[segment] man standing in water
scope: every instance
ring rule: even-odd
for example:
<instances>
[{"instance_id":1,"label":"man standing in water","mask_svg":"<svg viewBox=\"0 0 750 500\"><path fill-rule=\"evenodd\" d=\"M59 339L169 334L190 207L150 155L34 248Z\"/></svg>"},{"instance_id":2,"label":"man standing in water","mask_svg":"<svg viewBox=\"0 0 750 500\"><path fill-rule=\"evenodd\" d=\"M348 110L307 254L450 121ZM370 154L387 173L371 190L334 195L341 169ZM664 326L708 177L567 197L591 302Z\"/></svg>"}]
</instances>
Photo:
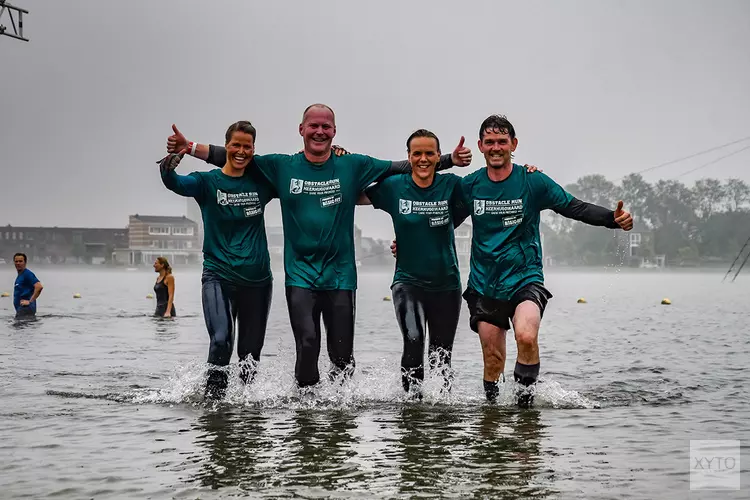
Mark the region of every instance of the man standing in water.
<instances>
[{"instance_id":1,"label":"man standing in water","mask_svg":"<svg viewBox=\"0 0 750 500\"><path fill-rule=\"evenodd\" d=\"M295 377L299 387L313 386L319 382L318 360L321 344L321 315L326 329L328 354L333 366L329 375L332 379L341 374L348 377L354 370L353 344L355 317L355 293L357 282L354 249L354 211L359 196L370 184L391 174L409 171L408 161L392 162L356 154L337 156L331 155L331 146L336 133L335 116L331 108L322 104L313 104L304 111L298 130L304 141L304 152L293 155L277 154L254 156L252 168L257 168L277 191L280 199L284 234L284 263L286 278L286 299L296 347ZM189 143L177 130L168 140L168 153L188 149L191 154L215 165L225 162L226 150L220 147ZM461 142L452 154L441 157L441 169L449 168L453 165L467 166L471 161L471 152Z\"/></svg>"},{"instance_id":2,"label":"man standing in water","mask_svg":"<svg viewBox=\"0 0 750 500\"><path fill-rule=\"evenodd\" d=\"M632 215L622 209L622 200L614 211L576 199L542 172L529 173L526 168L512 163L511 157L518 144L514 128L504 116L491 115L480 126L478 146L486 161L487 166L463 178L461 184L465 213L461 216L471 215L473 228L469 281L464 296L470 311L470 327L479 334L484 358L484 387L487 399L494 402L499 394L498 380L504 371L506 356L506 334L512 323L518 350L514 376L517 382L527 387L536 383L540 368L538 334L541 320L548 300L553 295L544 287L543 264L539 228L541 210L551 209L561 215L590 225L630 231L633 225ZM519 406L531 405L533 395L527 390L519 393Z\"/></svg>"},{"instance_id":3,"label":"man standing in water","mask_svg":"<svg viewBox=\"0 0 750 500\"><path fill-rule=\"evenodd\" d=\"M14 286L13 304L16 311L16 317L35 317L37 306L36 300L42 292L43 286L33 272L27 268L27 256L23 253L16 253L14 256L14 264L17 271L17 276Z\"/></svg>"}]
</instances>

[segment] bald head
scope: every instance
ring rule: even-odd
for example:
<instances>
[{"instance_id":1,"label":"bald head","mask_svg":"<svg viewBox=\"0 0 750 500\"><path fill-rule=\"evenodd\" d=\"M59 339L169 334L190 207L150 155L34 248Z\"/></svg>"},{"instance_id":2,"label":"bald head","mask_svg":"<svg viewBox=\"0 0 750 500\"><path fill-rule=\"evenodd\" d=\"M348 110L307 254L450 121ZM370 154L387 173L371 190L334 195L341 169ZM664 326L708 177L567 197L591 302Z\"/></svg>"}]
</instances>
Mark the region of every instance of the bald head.
<instances>
[{"instance_id":1,"label":"bald head","mask_svg":"<svg viewBox=\"0 0 750 500\"><path fill-rule=\"evenodd\" d=\"M316 103L307 107L303 113L302 119L302 123L304 123L306 119L308 114L311 110L322 111L326 111L330 113L332 122L335 124L335 114L331 107L327 105L320 103Z\"/></svg>"},{"instance_id":2,"label":"bald head","mask_svg":"<svg viewBox=\"0 0 750 500\"><path fill-rule=\"evenodd\" d=\"M313 104L304 111L301 124L299 126L299 133L303 138L305 147L304 150L306 158L313 163L321 163L327 161L330 156L332 141L336 133L335 116L332 109L328 106L323 104Z\"/></svg>"}]
</instances>

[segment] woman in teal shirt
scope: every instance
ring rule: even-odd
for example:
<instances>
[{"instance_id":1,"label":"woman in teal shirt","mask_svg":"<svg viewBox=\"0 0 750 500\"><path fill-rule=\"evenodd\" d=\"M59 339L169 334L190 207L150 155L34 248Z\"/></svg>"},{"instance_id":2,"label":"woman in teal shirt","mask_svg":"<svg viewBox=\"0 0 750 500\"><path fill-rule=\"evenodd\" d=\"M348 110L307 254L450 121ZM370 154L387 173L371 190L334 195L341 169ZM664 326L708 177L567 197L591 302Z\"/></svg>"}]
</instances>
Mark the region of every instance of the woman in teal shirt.
<instances>
[{"instance_id":1,"label":"woman in teal shirt","mask_svg":"<svg viewBox=\"0 0 750 500\"><path fill-rule=\"evenodd\" d=\"M399 247L394 278L391 289L397 320L403 336L404 346L401 362L402 384L407 393L416 382L416 393L424 378L424 357L425 329L429 328L429 358L432 366L441 368L446 388L450 388L452 378L450 366L452 350L461 307L461 283L454 241L454 206L460 202L456 197L461 194L456 188L461 177L451 174L437 174L436 170L440 157L440 146L438 137L430 131L420 129L411 134L407 141L407 150L412 172L389 177L367 189L360 202L388 212L392 218Z\"/></svg>"}]
</instances>

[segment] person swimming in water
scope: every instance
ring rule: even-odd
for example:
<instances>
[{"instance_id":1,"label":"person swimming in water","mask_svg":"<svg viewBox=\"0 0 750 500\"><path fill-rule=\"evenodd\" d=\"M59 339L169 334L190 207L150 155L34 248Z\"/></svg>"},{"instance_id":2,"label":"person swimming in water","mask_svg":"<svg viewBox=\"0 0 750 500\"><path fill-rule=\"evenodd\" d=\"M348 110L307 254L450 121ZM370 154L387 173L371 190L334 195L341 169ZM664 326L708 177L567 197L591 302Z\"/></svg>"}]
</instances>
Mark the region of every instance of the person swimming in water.
<instances>
[{"instance_id":1,"label":"person swimming in water","mask_svg":"<svg viewBox=\"0 0 750 500\"><path fill-rule=\"evenodd\" d=\"M175 281L170 264L165 257L160 256L155 261L153 266L158 275L154 286L154 290L156 299L156 309L154 315L160 317L175 317L177 314L174 304L175 286Z\"/></svg>"}]
</instances>

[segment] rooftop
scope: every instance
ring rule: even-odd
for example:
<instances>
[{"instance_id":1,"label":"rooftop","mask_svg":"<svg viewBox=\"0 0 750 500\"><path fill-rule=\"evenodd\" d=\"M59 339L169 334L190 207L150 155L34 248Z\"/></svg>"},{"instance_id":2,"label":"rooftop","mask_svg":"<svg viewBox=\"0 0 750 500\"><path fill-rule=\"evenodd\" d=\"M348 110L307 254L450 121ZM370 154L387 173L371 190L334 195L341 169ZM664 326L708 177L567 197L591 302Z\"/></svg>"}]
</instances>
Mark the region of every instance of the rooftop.
<instances>
[{"instance_id":1,"label":"rooftop","mask_svg":"<svg viewBox=\"0 0 750 500\"><path fill-rule=\"evenodd\" d=\"M150 223L181 223L196 224L193 220L189 219L185 216L162 216L144 215L136 214L130 216L141 222Z\"/></svg>"}]
</instances>

